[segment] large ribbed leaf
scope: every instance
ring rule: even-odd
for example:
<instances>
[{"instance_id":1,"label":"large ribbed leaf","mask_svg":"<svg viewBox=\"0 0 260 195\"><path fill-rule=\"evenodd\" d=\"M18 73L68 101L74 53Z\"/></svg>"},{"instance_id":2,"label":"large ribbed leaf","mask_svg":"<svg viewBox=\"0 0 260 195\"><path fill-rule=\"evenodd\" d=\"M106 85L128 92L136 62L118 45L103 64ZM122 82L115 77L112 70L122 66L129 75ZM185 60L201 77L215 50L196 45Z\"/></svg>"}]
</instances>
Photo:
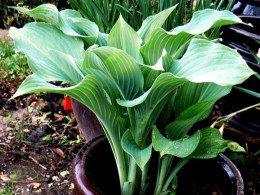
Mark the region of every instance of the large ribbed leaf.
<instances>
[{"instance_id":1,"label":"large ribbed leaf","mask_svg":"<svg viewBox=\"0 0 260 195\"><path fill-rule=\"evenodd\" d=\"M12 98L25 94L37 92L51 92L65 94L78 101L82 103L92 110L104 124L107 129L116 131L117 130L119 131L122 126L119 123L120 120L123 121L119 116L116 110L108 101L104 92L103 88L101 84L95 76L91 75L87 75L82 82L72 87L66 88L62 88L51 84L41 79L36 75L33 74L28 77L21 85L18 90Z\"/></svg>"},{"instance_id":2,"label":"large ribbed leaf","mask_svg":"<svg viewBox=\"0 0 260 195\"><path fill-rule=\"evenodd\" d=\"M181 32L177 35L169 33L164 30L160 28L158 28L153 31L149 40L143 47L141 47L140 51L143 57L144 63L151 65L155 63L160 57L161 53L164 48L168 53L168 54L175 58L179 57L179 55L183 53L187 47L190 41L190 40L195 36L185 32Z\"/></svg>"},{"instance_id":3,"label":"large ribbed leaf","mask_svg":"<svg viewBox=\"0 0 260 195\"><path fill-rule=\"evenodd\" d=\"M137 164L140 168L142 171L144 167L150 159L151 157L152 148L152 144L146 148L142 149L140 149L138 145L135 142L130 131L131 130L127 130L124 134L121 141L122 146L124 150L125 151L132 156L135 160Z\"/></svg>"},{"instance_id":4,"label":"large ribbed leaf","mask_svg":"<svg viewBox=\"0 0 260 195\"><path fill-rule=\"evenodd\" d=\"M242 20L235 15L233 13L226 10L222 11L219 11L211 9L203 9L205 10L198 11L194 13L192 18L190 22L188 24L174 28L172 31L172 33L176 34L182 31L189 32L187 33L194 34L200 34L204 32L205 32L211 28L227 25L239 23L242 23Z\"/></svg>"},{"instance_id":5,"label":"large ribbed leaf","mask_svg":"<svg viewBox=\"0 0 260 195\"><path fill-rule=\"evenodd\" d=\"M162 73L157 77L152 86L150 90L148 95L143 99L142 103L134 107L133 107L136 113L136 127L134 130L133 135L136 141L136 143L142 143L142 139L144 139L148 134L151 129L151 125L154 124L154 123L164 106L172 96L173 91L185 83L189 81L188 80L184 78L178 78L173 75L174 74L168 73Z\"/></svg>"},{"instance_id":6,"label":"large ribbed leaf","mask_svg":"<svg viewBox=\"0 0 260 195\"><path fill-rule=\"evenodd\" d=\"M218 99L225 95L226 95L230 92L232 87L224 87L217 85L213 83L194 83L188 82L180 88L175 98L174 105L174 112L177 118L179 116L181 112L182 112L191 106L197 103L209 100Z\"/></svg>"},{"instance_id":7,"label":"large ribbed leaf","mask_svg":"<svg viewBox=\"0 0 260 195\"><path fill-rule=\"evenodd\" d=\"M245 80L254 73L247 65L241 56L234 50L220 44L213 43L209 41L201 39L192 39L188 48L186 52L179 62L173 65L173 67L168 71L179 77L184 77L188 78L191 82L212 82L224 86L228 86L242 83Z\"/></svg>"},{"instance_id":8,"label":"large ribbed leaf","mask_svg":"<svg viewBox=\"0 0 260 195\"><path fill-rule=\"evenodd\" d=\"M118 89L116 89L121 91L121 95L123 99L130 100L143 93L143 76L141 71L135 60L125 52L116 48L110 47L101 47L99 48L93 49L89 52L93 52L99 59L100 63L90 63L85 60L84 63L83 68L89 68L96 69L101 71L109 77L112 82L116 83ZM116 97L119 98L121 97Z\"/></svg>"},{"instance_id":9,"label":"large ribbed leaf","mask_svg":"<svg viewBox=\"0 0 260 195\"><path fill-rule=\"evenodd\" d=\"M239 152L239 151L243 153L244 149L236 143L232 141L228 140L224 140L221 136L221 135L218 129L210 128L206 128L199 131L201 131L201 138L198 146L194 152L188 156L188 158L205 159L213 158L217 156L219 154L223 152L228 148L229 148L234 151Z\"/></svg>"},{"instance_id":10,"label":"large ribbed leaf","mask_svg":"<svg viewBox=\"0 0 260 195\"><path fill-rule=\"evenodd\" d=\"M59 27L58 16L58 9L52 4L43 4L31 10L27 9L23 7L16 7L12 6L11 8L15 9L28 15L36 19L44 22L49 23L57 27L57 28Z\"/></svg>"},{"instance_id":11,"label":"large ribbed leaf","mask_svg":"<svg viewBox=\"0 0 260 195\"><path fill-rule=\"evenodd\" d=\"M141 27L137 32L142 39L145 44L149 39L153 30L157 28L160 28L164 23L173 10L175 9L177 5L176 5L172 7L164 10L157 14L153 16L149 16L149 17L145 19Z\"/></svg>"},{"instance_id":12,"label":"large ribbed leaf","mask_svg":"<svg viewBox=\"0 0 260 195\"><path fill-rule=\"evenodd\" d=\"M198 131L193 135L187 138L184 138L173 141L166 138L162 135L160 133L156 127L153 130L152 136L152 140L153 148L157 151L159 151L161 156L168 154L182 158L186 157L192 153L196 148L198 145L200 141L201 134L200 131Z\"/></svg>"},{"instance_id":13,"label":"large ribbed leaf","mask_svg":"<svg viewBox=\"0 0 260 195\"><path fill-rule=\"evenodd\" d=\"M212 28L225 25L239 23L243 23L240 19L230 12L224 11L218 11L207 9L208 10L203 10L195 13L191 21L187 24L176 28L171 32L167 32L162 29L157 29L152 32L150 40L141 48L141 52L143 57L146 64L153 64L157 61L160 56L160 54L165 47L167 52L171 55L176 58L180 57L180 56L187 47L187 46L190 41L194 36L199 35L207 31Z\"/></svg>"},{"instance_id":14,"label":"large ribbed leaf","mask_svg":"<svg viewBox=\"0 0 260 195\"><path fill-rule=\"evenodd\" d=\"M81 14L78 12L74 10L69 10L69 9L59 12L55 6L51 4L43 4L31 10L21 7L11 7L17 10L33 17L38 20L48 23L49 23L60 29L66 34L72 36L80 37L90 45L94 44L98 38L99 32L98 26L93 22L89 21L88 19L82 18Z\"/></svg>"},{"instance_id":15,"label":"large ribbed leaf","mask_svg":"<svg viewBox=\"0 0 260 195\"><path fill-rule=\"evenodd\" d=\"M84 55L83 43L81 40L77 40L73 37L68 36L64 34L59 30L49 24L41 23L31 23L20 29L11 28L10 34L14 39L16 51L22 51L26 54L30 68L33 72L43 79L47 81L67 81L74 84L79 83L82 79L82 75L79 68L83 61Z\"/></svg>"},{"instance_id":16,"label":"large ribbed leaf","mask_svg":"<svg viewBox=\"0 0 260 195\"><path fill-rule=\"evenodd\" d=\"M59 13L59 28L66 34L72 36L80 37L90 45L94 44L96 41L99 35L99 30L97 25L89 20L82 17L79 12L78 12L74 10L64 10Z\"/></svg>"},{"instance_id":17,"label":"large ribbed leaf","mask_svg":"<svg viewBox=\"0 0 260 195\"><path fill-rule=\"evenodd\" d=\"M115 47L119 49L121 49L131 56L139 62L142 63L142 59L139 50L141 46L142 42L141 38L139 36L136 31L129 26L124 20L120 14L120 16L118 20L111 30L108 37L108 46Z\"/></svg>"},{"instance_id":18,"label":"large ribbed leaf","mask_svg":"<svg viewBox=\"0 0 260 195\"><path fill-rule=\"evenodd\" d=\"M231 90L232 87L224 87L211 83L191 83L189 82L180 87L180 89L175 98L174 105L174 110L176 119L172 123L168 124L165 130L169 138L173 140L179 139L185 136L193 125L197 122L206 118L210 113L214 104L217 100L223 96L228 94Z\"/></svg>"}]
</instances>

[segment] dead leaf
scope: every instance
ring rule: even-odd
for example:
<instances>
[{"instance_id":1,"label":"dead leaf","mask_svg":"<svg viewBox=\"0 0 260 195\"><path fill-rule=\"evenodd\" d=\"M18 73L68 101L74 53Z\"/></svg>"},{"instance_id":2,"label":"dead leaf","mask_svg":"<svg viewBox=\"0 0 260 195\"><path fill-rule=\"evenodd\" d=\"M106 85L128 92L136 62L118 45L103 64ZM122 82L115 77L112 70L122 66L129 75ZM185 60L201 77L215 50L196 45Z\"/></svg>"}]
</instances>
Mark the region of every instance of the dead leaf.
<instances>
[{"instance_id":1,"label":"dead leaf","mask_svg":"<svg viewBox=\"0 0 260 195\"><path fill-rule=\"evenodd\" d=\"M58 155L63 158L65 158L65 156L62 150L58 148L50 148L50 150Z\"/></svg>"},{"instance_id":2,"label":"dead leaf","mask_svg":"<svg viewBox=\"0 0 260 195\"><path fill-rule=\"evenodd\" d=\"M71 122L71 126L72 126L77 122L76 117L72 117Z\"/></svg>"},{"instance_id":3,"label":"dead leaf","mask_svg":"<svg viewBox=\"0 0 260 195\"><path fill-rule=\"evenodd\" d=\"M63 115L59 115L61 114L54 113L54 122L52 123L55 123L63 121L65 118L65 116Z\"/></svg>"},{"instance_id":4,"label":"dead leaf","mask_svg":"<svg viewBox=\"0 0 260 195\"><path fill-rule=\"evenodd\" d=\"M37 125L37 123L38 117L32 116L32 125Z\"/></svg>"},{"instance_id":5,"label":"dead leaf","mask_svg":"<svg viewBox=\"0 0 260 195\"><path fill-rule=\"evenodd\" d=\"M5 181L3 182L7 182L11 181L9 177L8 179L8 177L4 175L0 175L1 180Z\"/></svg>"}]
</instances>

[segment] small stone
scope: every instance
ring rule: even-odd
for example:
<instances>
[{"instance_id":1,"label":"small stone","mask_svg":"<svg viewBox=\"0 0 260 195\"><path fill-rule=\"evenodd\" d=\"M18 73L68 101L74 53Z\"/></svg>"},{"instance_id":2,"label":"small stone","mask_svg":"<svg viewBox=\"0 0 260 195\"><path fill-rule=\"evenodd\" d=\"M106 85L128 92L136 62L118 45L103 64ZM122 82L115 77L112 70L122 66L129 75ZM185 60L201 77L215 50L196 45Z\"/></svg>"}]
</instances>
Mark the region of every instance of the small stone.
<instances>
[{"instance_id":1,"label":"small stone","mask_svg":"<svg viewBox=\"0 0 260 195\"><path fill-rule=\"evenodd\" d=\"M37 189L42 185L39 183L31 183L30 186L31 186L35 189Z\"/></svg>"},{"instance_id":2,"label":"small stone","mask_svg":"<svg viewBox=\"0 0 260 195\"><path fill-rule=\"evenodd\" d=\"M68 171L64 171L59 174L63 177L64 177L70 173Z\"/></svg>"},{"instance_id":3,"label":"small stone","mask_svg":"<svg viewBox=\"0 0 260 195\"><path fill-rule=\"evenodd\" d=\"M53 183L49 183L48 186L50 189L53 185Z\"/></svg>"},{"instance_id":4,"label":"small stone","mask_svg":"<svg viewBox=\"0 0 260 195\"><path fill-rule=\"evenodd\" d=\"M6 140L7 145L8 144L12 142L10 140Z\"/></svg>"},{"instance_id":5,"label":"small stone","mask_svg":"<svg viewBox=\"0 0 260 195\"><path fill-rule=\"evenodd\" d=\"M72 182L69 188L69 190L73 190L74 188L74 184Z\"/></svg>"},{"instance_id":6,"label":"small stone","mask_svg":"<svg viewBox=\"0 0 260 195\"><path fill-rule=\"evenodd\" d=\"M52 179L54 181L59 181L60 180L58 176L53 176Z\"/></svg>"},{"instance_id":7,"label":"small stone","mask_svg":"<svg viewBox=\"0 0 260 195\"><path fill-rule=\"evenodd\" d=\"M34 179L32 177L28 177L27 179L28 181L32 181Z\"/></svg>"},{"instance_id":8,"label":"small stone","mask_svg":"<svg viewBox=\"0 0 260 195\"><path fill-rule=\"evenodd\" d=\"M13 131L13 128L9 127L8 128L7 126L6 131Z\"/></svg>"},{"instance_id":9,"label":"small stone","mask_svg":"<svg viewBox=\"0 0 260 195\"><path fill-rule=\"evenodd\" d=\"M42 193L42 189L38 189L40 190L34 191L37 193Z\"/></svg>"},{"instance_id":10,"label":"small stone","mask_svg":"<svg viewBox=\"0 0 260 195\"><path fill-rule=\"evenodd\" d=\"M31 131L27 129L24 129L23 132L26 133L30 133Z\"/></svg>"}]
</instances>

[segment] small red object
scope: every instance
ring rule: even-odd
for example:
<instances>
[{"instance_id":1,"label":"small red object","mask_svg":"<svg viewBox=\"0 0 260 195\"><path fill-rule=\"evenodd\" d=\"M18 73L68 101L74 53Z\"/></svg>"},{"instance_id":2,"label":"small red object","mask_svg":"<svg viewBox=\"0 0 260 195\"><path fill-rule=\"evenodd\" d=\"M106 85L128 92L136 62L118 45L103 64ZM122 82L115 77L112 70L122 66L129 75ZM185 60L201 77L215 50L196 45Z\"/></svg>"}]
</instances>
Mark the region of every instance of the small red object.
<instances>
[{"instance_id":1,"label":"small red object","mask_svg":"<svg viewBox=\"0 0 260 195\"><path fill-rule=\"evenodd\" d=\"M69 113L73 113L73 110L71 102L71 98L64 95L65 102L64 106L64 110L67 110L64 112ZM70 110L72 111L69 111Z\"/></svg>"}]
</instances>

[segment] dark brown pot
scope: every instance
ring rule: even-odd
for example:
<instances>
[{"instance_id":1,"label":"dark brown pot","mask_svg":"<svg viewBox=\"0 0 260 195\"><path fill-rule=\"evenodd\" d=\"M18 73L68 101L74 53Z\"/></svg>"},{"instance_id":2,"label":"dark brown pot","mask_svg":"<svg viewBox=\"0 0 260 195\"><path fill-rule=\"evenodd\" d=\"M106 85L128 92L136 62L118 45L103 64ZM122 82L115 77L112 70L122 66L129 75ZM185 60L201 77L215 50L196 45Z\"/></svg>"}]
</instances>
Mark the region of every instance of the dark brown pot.
<instances>
[{"instance_id":1,"label":"dark brown pot","mask_svg":"<svg viewBox=\"0 0 260 195\"><path fill-rule=\"evenodd\" d=\"M73 99L71 100L74 113L80 128L87 142L99 136L104 135L104 132L95 114L85 106L79 102Z\"/></svg>"},{"instance_id":2,"label":"dark brown pot","mask_svg":"<svg viewBox=\"0 0 260 195\"><path fill-rule=\"evenodd\" d=\"M105 137L99 137L91 142L81 149L74 162L73 167L73 180L75 187L72 195L97 195L101 194L112 195L120 195L120 188L117 171L114 158L108 142ZM184 195L193 194L212 194L212 192L217 192L218 194L229 195L244 195L244 183L239 171L233 163L225 156L221 154L220 156L214 159L202 160L191 160L178 174L178 189L177 194Z\"/></svg>"}]
</instances>

